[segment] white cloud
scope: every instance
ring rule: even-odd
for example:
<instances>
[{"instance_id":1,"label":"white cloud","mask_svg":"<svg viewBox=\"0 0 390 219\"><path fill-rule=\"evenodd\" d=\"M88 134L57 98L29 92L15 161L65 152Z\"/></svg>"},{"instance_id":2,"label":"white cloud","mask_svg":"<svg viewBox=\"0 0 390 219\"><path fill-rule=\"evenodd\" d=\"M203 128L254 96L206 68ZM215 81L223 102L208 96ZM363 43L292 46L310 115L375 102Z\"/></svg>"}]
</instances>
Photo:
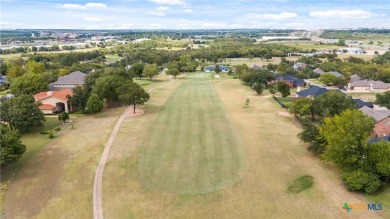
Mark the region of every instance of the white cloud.
<instances>
[{"instance_id":1,"label":"white cloud","mask_svg":"<svg viewBox=\"0 0 390 219\"><path fill-rule=\"evenodd\" d=\"M97 22L103 21L103 19L101 18L85 18L84 21L88 21Z\"/></svg>"},{"instance_id":2,"label":"white cloud","mask_svg":"<svg viewBox=\"0 0 390 219\"><path fill-rule=\"evenodd\" d=\"M71 9L85 10L87 9L98 8L102 9L103 8L107 8L107 5L102 3L97 3L89 2L84 5L76 4L65 4L59 5L60 8Z\"/></svg>"},{"instance_id":3,"label":"white cloud","mask_svg":"<svg viewBox=\"0 0 390 219\"><path fill-rule=\"evenodd\" d=\"M184 5L185 3L184 1L180 0L148 0L150 1L158 4L171 5Z\"/></svg>"},{"instance_id":4,"label":"white cloud","mask_svg":"<svg viewBox=\"0 0 390 219\"><path fill-rule=\"evenodd\" d=\"M166 13L165 13L161 11L156 11L158 12L150 12L149 15L162 16L166 16Z\"/></svg>"},{"instance_id":5,"label":"white cloud","mask_svg":"<svg viewBox=\"0 0 390 219\"><path fill-rule=\"evenodd\" d=\"M263 19L274 20L278 20L293 19L298 17L299 16L295 13L287 12L282 12L278 14L267 14L269 13L263 14L259 14L251 13L246 15L247 18L252 19Z\"/></svg>"},{"instance_id":6,"label":"white cloud","mask_svg":"<svg viewBox=\"0 0 390 219\"><path fill-rule=\"evenodd\" d=\"M170 7L165 6L161 6L156 9L158 10L165 11L170 9Z\"/></svg>"},{"instance_id":7,"label":"white cloud","mask_svg":"<svg viewBox=\"0 0 390 219\"><path fill-rule=\"evenodd\" d=\"M182 12L188 13L192 13L194 11L191 9L186 9Z\"/></svg>"},{"instance_id":8,"label":"white cloud","mask_svg":"<svg viewBox=\"0 0 390 219\"><path fill-rule=\"evenodd\" d=\"M360 10L335 10L317 11L313 11L308 14L312 17L322 19L367 19L375 16L377 15L370 12L362 10L358 9Z\"/></svg>"}]
</instances>

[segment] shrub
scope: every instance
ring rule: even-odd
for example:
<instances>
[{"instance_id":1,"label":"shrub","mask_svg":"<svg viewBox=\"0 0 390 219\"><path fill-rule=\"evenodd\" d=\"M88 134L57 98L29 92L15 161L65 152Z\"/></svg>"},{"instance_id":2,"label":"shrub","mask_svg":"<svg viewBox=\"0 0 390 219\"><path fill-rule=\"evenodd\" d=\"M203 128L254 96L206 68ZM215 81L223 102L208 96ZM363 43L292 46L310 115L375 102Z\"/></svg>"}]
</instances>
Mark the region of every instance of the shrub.
<instances>
[{"instance_id":1,"label":"shrub","mask_svg":"<svg viewBox=\"0 0 390 219\"><path fill-rule=\"evenodd\" d=\"M53 131L49 131L49 138L54 138L55 132Z\"/></svg>"},{"instance_id":2,"label":"shrub","mask_svg":"<svg viewBox=\"0 0 390 219\"><path fill-rule=\"evenodd\" d=\"M298 193L305 190L310 188L312 187L314 183L314 179L312 176L308 175L304 175L294 180L288 187L288 192L294 193Z\"/></svg>"},{"instance_id":3,"label":"shrub","mask_svg":"<svg viewBox=\"0 0 390 219\"><path fill-rule=\"evenodd\" d=\"M49 134L49 132L47 131L40 131L39 134Z\"/></svg>"},{"instance_id":4,"label":"shrub","mask_svg":"<svg viewBox=\"0 0 390 219\"><path fill-rule=\"evenodd\" d=\"M381 182L376 174L366 172L362 170L358 170L354 171L345 173L342 174L342 181L347 185L348 189L356 191L364 191L368 193L372 193L378 190L378 188L381 186Z\"/></svg>"},{"instance_id":5,"label":"shrub","mask_svg":"<svg viewBox=\"0 0 390 219\"><path fill-rule=\"evenodd\" d=\"M57 132L61 130L61 127L58 127L53 130Z\"/></svg>"}]
</instances>

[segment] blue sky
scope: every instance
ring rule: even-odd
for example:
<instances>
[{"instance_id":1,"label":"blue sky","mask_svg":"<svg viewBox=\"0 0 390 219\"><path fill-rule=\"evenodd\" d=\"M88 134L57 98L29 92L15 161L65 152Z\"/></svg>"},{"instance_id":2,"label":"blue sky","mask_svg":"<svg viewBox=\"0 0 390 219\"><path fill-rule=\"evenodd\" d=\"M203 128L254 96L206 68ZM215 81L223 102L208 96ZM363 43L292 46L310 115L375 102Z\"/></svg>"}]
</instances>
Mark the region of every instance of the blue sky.
<instances>
[{"instance_id":1,"label":"blue sky","mask_svg":"<svg viewBox=\"0 0 390 219\"><path fill-rule=\"evenodd\" d=\"M82 29L202 29L225 28L270 28L279 29L288 28L311 29L334 28L357 28L361 27L378 28L390 28L390 0L262 0L178 0L125 0L103 1L94 0L88 1L77 0L73 1L49 0L1 0L1 11L0 24L2 29L9 28L57 28L68 29L73 28Z\"/></svg>"}]
</instances>

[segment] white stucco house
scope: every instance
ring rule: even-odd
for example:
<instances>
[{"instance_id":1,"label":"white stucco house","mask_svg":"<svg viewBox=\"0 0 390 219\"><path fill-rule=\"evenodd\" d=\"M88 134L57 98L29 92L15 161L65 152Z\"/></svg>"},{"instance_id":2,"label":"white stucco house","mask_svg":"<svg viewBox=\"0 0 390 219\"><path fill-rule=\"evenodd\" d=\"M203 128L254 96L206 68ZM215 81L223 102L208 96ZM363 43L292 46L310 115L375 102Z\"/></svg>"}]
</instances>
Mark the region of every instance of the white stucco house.
<instances>
[{"instance_id":1,"label":"white stucco house","mask_svg":"<svg viewBox=\"0 0 390 219\"><path fill-rule=\"evenodd\" d=\"M53 114L59 112L67 112L67 113L73 110L72 106L69 103L68 96L73 96L73 92L72 89L67 88L62 90L56 91L51 91L41 92L37 94L33 95L36 102L40 102L41 104L38 108L45 114Z\"/></svg>"}]
</instances>

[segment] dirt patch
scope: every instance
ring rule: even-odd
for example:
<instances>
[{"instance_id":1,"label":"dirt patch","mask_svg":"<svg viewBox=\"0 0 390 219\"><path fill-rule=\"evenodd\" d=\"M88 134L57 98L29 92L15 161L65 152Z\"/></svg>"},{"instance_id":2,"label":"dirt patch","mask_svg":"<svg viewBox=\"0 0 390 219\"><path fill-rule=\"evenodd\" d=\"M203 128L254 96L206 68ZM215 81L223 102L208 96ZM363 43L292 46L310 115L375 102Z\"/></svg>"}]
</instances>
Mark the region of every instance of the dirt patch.
<instances>
[{"instance_id":1,"label":"dirt patch","mask_svg":"<svg viewBox=\"0 0 390 219\"><path fill-rule=\"evenodd\" d=\"M289 117L293 117L293 115L285 111L278 111L277 114L281 116Z\"/></svg>"},{"instance_id":2,"label":"dirt patch","mask_svg":"<svg viewBox=\"0 0 390 219\"><path fill-rule=\"evenodd\" d=\"M127 117L141 116L140 115L144 114L144 111L141 109L137 109L136 107L135 114L133 108L130 109L127 115Z\"/></svg>"}]
</instances>

